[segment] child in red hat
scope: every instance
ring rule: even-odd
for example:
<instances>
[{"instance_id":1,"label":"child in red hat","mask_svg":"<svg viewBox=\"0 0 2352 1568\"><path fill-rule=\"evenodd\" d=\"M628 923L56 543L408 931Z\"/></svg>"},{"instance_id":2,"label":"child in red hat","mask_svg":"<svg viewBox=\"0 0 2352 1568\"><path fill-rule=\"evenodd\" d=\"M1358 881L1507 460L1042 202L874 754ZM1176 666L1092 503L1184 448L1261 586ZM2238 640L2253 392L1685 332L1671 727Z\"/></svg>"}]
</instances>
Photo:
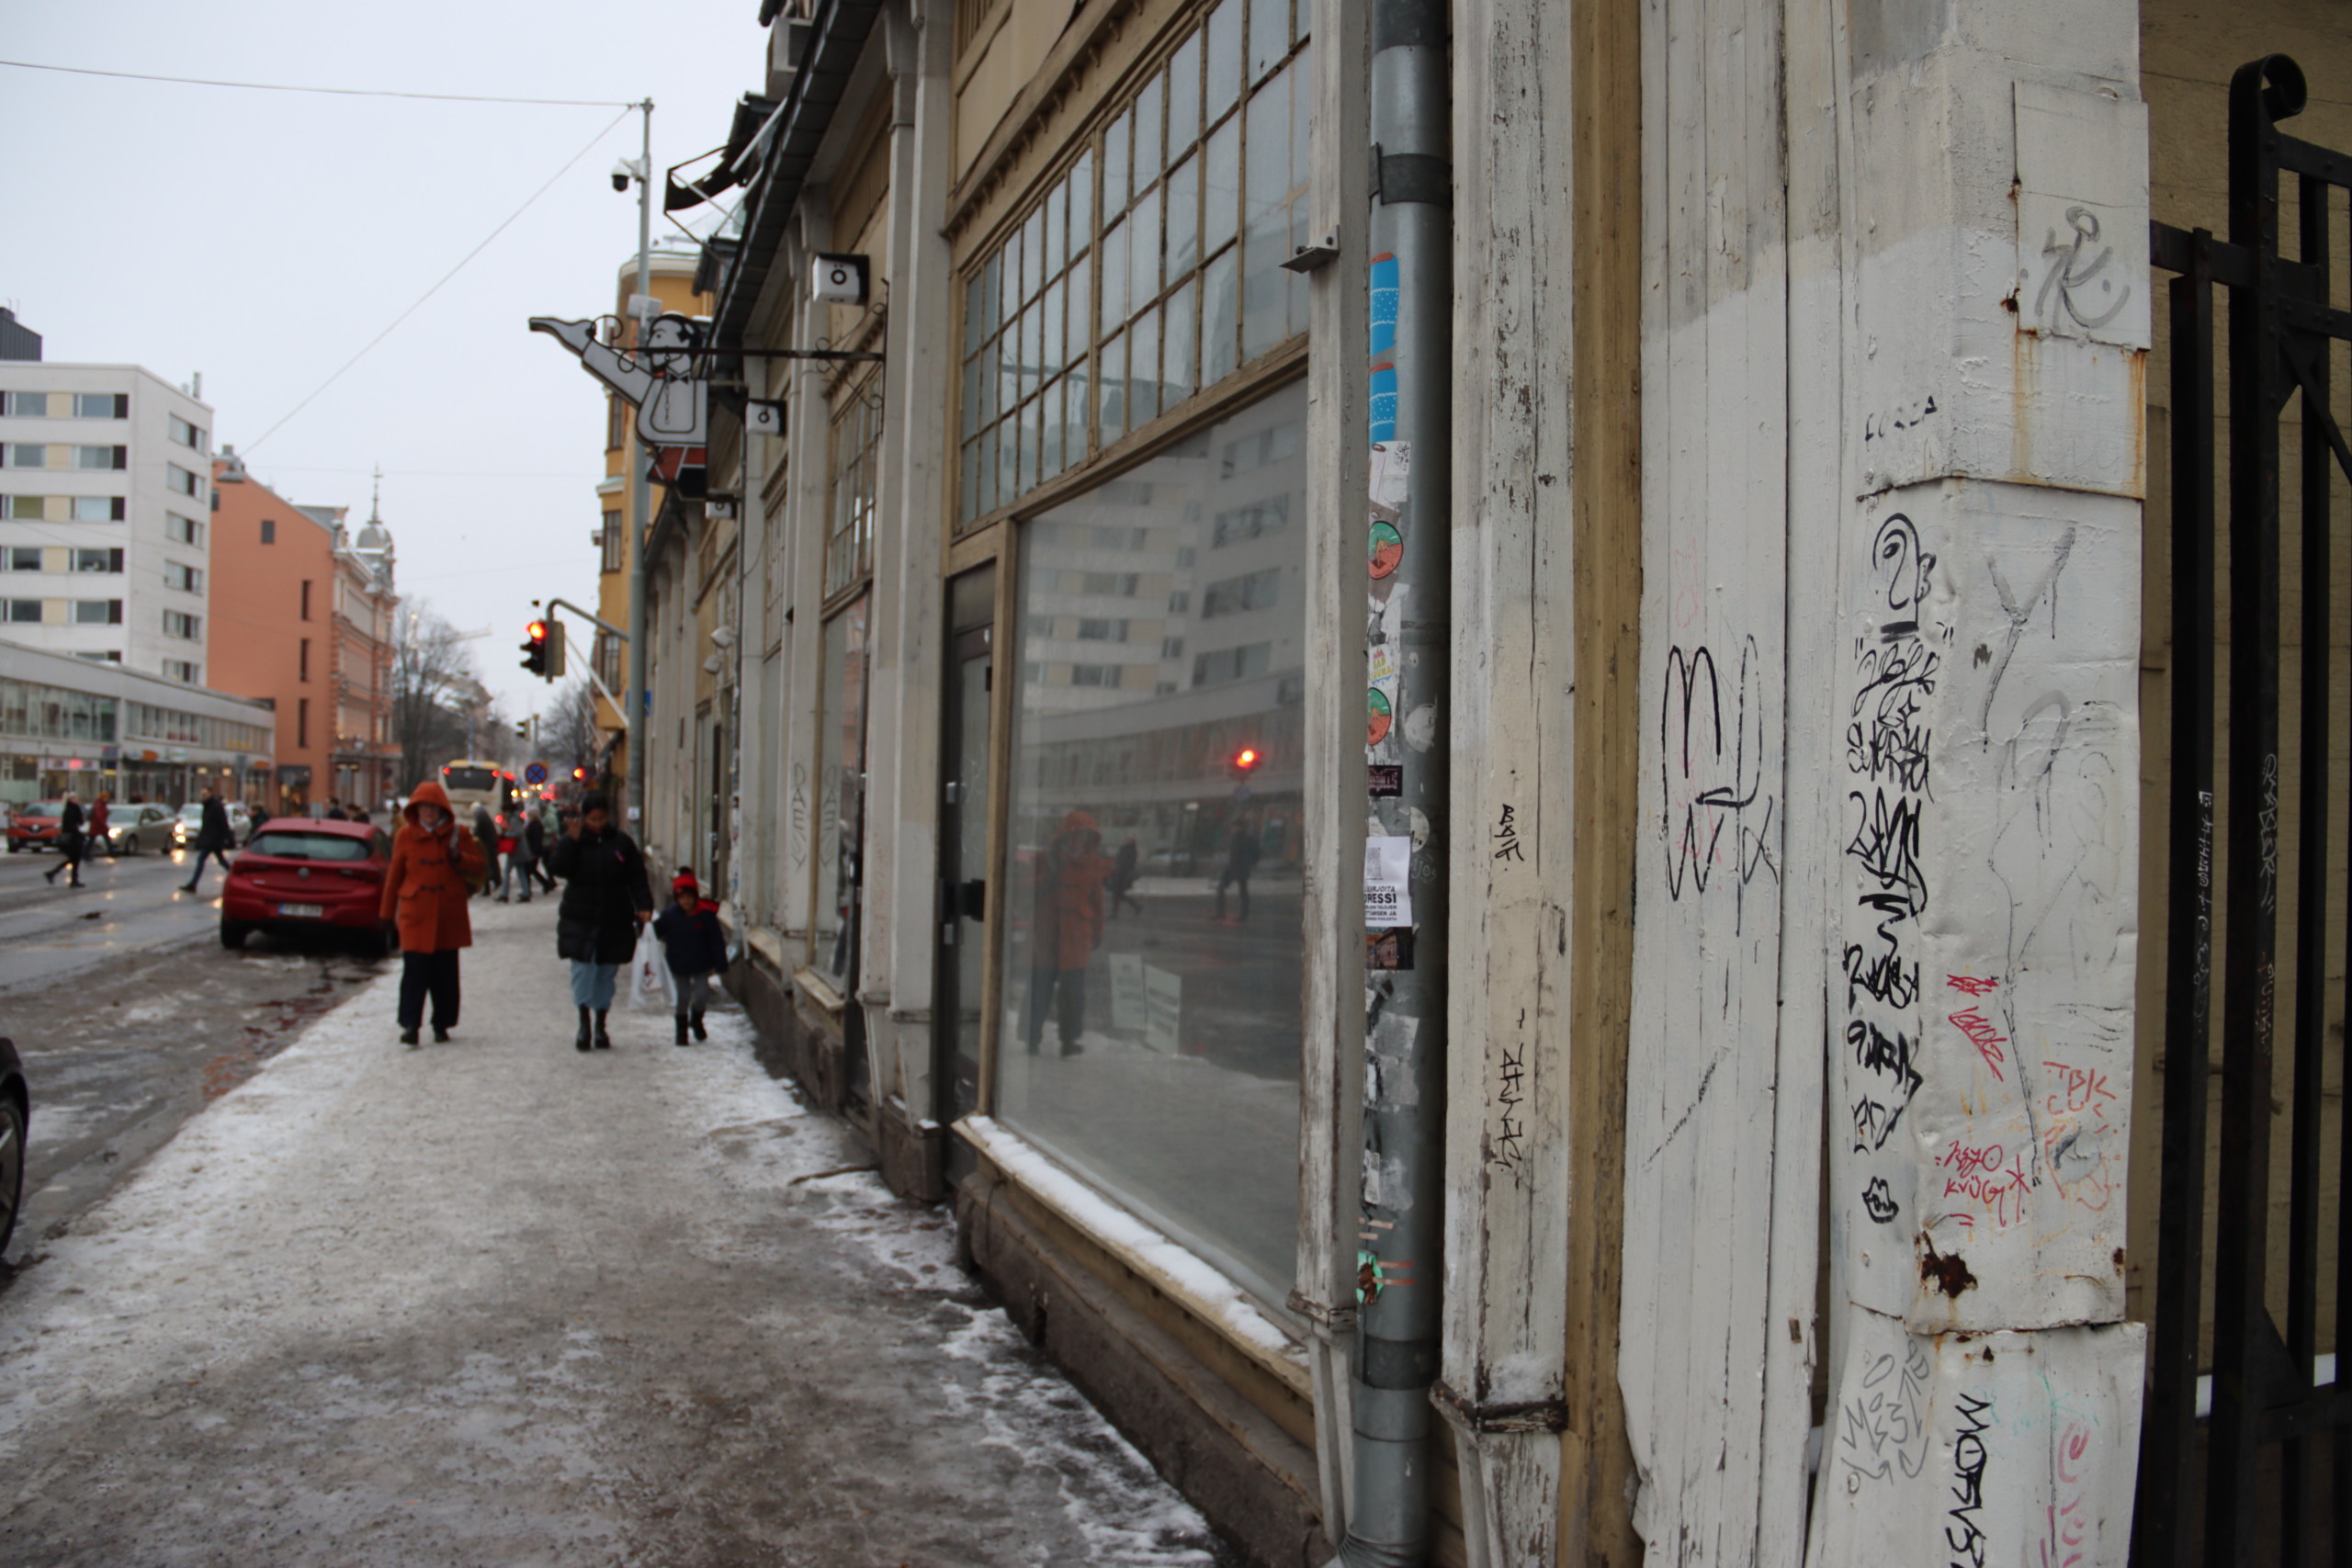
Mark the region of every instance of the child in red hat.
<instances>
[{"instance_id":1,"label":"child in red hat","mask_svg":"<svg viewBox=\"0 0 2352 1568\"><path fill-rule=\"evenodd\" d=\"M723 974L728 965L726 939L714 905L700 899L698 886L690 870L682 870L673 884L673 902L654 919L653 929L675 984L675 1045L687 1045L690 1027L695 1040L707 1039L704 1018L713 976Z\"/></svg>"}]
</instances>

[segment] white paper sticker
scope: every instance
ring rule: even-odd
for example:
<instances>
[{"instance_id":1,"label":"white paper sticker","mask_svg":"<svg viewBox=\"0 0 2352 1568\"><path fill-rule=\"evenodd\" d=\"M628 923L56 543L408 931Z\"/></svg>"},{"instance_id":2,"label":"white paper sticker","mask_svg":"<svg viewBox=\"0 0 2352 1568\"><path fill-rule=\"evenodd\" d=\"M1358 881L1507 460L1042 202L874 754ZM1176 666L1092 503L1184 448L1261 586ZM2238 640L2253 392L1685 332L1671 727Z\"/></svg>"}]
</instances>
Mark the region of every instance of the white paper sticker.
<instances>
[{"instance_id":1,"label":"white paper sticker","mask_svg":"<svg viewBox=\"0 0 2352 1568\"><path fill-rule=\"evenodd\" d=\"M1176 974L1146 964L1143 973L1147 1015L1146 1043L1151 1048L1172 1055L1181 1050L1182 977Z\"/></svg>"},{"instance_id":2,"label":"white paper sticker","mask_svg":"<svg viewBox=\"0 0 2352 1568\"><path fill-rule=\"evenodd\" d=\"M1384 929L1412 925L1408 881L1412 842L1408 835L1373 835L1365 840L1365 919L1368 929Z\"/></svg>"},{"instance_id":3,"label":"white paper sticker","mask_svg":"<svg viewBox=\"0 0 2352 1568\"><path fill-rule=\"evenodd\" d=\"M1122 1031L1139 1032L1146 1028L1147 1013L1144 962L1138 953L1113 953L1109 959L1112 984L1113 1026Z\"/></svg>"},{"instance_id":4,"label":"white paper sticker","mask_svg":"<svg viewBox=\"0 0 2352 1568\"><path fill-rule=\"evenodd\" d=\"M1368 678L1370 682L1377 684L1393 679L1396 673L1396 665L1393 651L1389 645L1384 643L1372 646L1367 651Z\"/></svg>"}]
</instances>

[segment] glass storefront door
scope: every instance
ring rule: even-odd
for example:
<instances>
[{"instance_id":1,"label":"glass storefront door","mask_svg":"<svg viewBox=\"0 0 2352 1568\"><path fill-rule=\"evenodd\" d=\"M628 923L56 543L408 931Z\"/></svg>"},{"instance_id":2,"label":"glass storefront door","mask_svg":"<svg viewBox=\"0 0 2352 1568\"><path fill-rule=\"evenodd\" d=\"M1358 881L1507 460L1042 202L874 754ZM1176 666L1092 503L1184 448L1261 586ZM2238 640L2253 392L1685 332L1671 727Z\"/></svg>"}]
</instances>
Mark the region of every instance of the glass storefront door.
<instances>
[{"instance_id":1,"label":"glass storefront door","mask_svg":"<svg viewBox=\"0 0 2352 1568\"><path fill-rule=\"evenodd\" d=\"M991 915L987 849L995 570L992 566L958 577L949 589L950 637L945 690L944 779L941 822L941 909L935 1074L939 1101L933 1114L945 1125L978 1108L986 960L986 922ZM969 1169L970 1154L959 1142L950 1142L950 1179L959 1179Z\"/></svg>"}]
</instances>

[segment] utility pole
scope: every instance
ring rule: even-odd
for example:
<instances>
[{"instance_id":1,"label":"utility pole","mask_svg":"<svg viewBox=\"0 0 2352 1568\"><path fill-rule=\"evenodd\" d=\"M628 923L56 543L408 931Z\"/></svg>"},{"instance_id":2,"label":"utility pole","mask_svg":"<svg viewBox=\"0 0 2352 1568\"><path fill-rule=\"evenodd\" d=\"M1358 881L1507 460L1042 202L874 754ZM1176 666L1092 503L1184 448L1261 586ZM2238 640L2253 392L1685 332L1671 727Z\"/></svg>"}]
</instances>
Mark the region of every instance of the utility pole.
<instances>
[{"instance_id":1,"label":"utility pole","mask_svg":"<svg viewBox=\"0 0 2352 1568\"><path fill-rule=\"evenodd\" d=\"M619 817L626 829L632 807L644 822L647 725L650 710L646 636L649 573L644 547L650 525L650 486L647 454L640 443L631 442L633 457L630 550L631 554L629 616L630 670L627 718L629 753L627 795ZM637 171L639 198L638 258L632 296L652 297L650 272L651 191L650 177L650 117L655 105L649 96L639 107L642 117L641 155ZM632 308L630 313L636 321L636 344L642 348L649 319Z\"/></svg>"}]
</instances>

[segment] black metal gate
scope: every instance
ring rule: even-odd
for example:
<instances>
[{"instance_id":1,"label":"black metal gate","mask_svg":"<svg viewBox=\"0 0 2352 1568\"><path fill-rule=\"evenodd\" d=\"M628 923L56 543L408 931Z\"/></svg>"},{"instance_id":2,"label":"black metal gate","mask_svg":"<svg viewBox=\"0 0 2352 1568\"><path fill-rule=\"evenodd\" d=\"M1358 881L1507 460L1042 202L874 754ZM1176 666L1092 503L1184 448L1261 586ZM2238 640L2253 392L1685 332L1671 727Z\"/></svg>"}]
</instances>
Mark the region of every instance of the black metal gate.
<instances>
[{"instance_id":1,"label":"black metal gate","mask_svg":"<svg viewBox=\"0 0 2352 1568\"><path fill-rule=\"evenodd\" d=\"M2335 1344L2352 1346L2352 1206L2337 1205L2334 1246L2323 1248L2323 1098L2331 1055L2341 1081L2343 1043L2327 1042L2329 942L2352 958L2352 931L2327 931L2331 781L2331 574L2339 557L2331 512L2352 456L2331 403L2334 344L2352 339L2334 224L2346 221L2352 158L2286 135L2278 127L2304 107L2305 78L2292 59L2275 54L2236 71L2228 104L2229 238L2153 224L2154 265L2171 273L2173 684L2162 1187L2154 1347L2132 1553L2135 1565L2352 1562L2352 1442L2336 1438L2352 1416L2340 1382L2317 1382L2323 1257L2333 1254ZM2270 1310L2276 1099L2287 1117L2285 1325ZM2301 525L2290 558L2282 543L2281 419L2299 398L2301 436L2294 498ZM2208 1160L2213 943L2222 944L2219 1159ZM2282 914L2290 942L2291 1092L2281 1095L2276 1042ZM2298 692L2282 703L2282 574L2301 600ZM2211 1281L2211 1423L2199 1419L2201 1292ZM2217 383L2227 387L2227 521L2217 516ZM2282 175L2294 178L2293 254L2280 252ZM2227 641L2219 640L2217 544L2226 527ZM2292 824L2291 907L2281 907L2281 821ZM2226 355L2215 353L2215 289L2228 290ZM2296 778L2281 778L2281 726L2300 741ZM2216 844L2217 768L2225 768L2226 838ZM2217 668L2227 659L2226 729L2217 729ZM2205 1258L2207 1202L2216 1206L2211 1270ZM2216 852L2227 858L2221 909L2215 909ZM2338 1130L2338 1190L2352 1187Z\"/></svg>"}]
</instances>

